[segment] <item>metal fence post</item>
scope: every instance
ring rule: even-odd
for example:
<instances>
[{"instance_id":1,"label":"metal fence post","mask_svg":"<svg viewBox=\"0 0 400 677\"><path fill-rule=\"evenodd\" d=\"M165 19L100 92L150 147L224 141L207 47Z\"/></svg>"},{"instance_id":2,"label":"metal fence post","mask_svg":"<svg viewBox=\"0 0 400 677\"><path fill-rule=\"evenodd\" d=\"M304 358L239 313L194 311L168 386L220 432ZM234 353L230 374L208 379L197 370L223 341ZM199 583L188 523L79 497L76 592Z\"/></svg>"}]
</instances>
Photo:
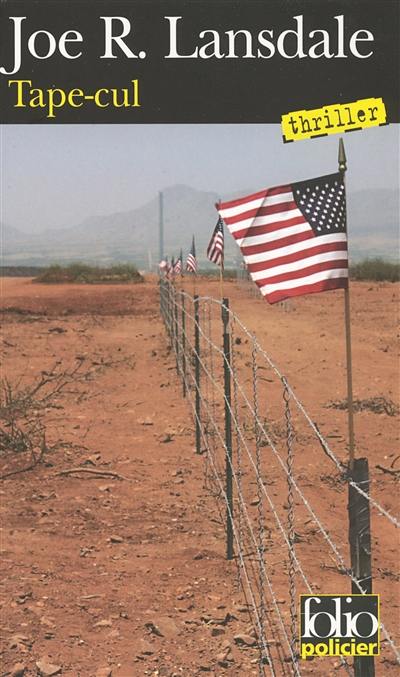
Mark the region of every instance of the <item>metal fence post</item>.
<instances>
[{"instance_id":1,"label":"metal fence post","mask_svg":"<svg viewBox=\"0 0 400 677\"><path fill-rule=\"evenodd\" d=\"M174 286L174 298L173 296L174 304L174 311L173 315L174 329L174 336L175 340L174 343L174 347L176 358L176 368L178 376L179 374L179 343L178 310L178 302L177 300L178 296L178 292Z\"/></svg>"},{"instance_id":2,"label":"metal fence post","mask_svg":"<svg viewBox=\"0 0 400 677\"><path fill-rule=\"evenodd\" d=\"M167 321L166 320L168 336L171 336L170 315L171 311L171 285L169 281L167 282L166 293L166 311Z\"/></svg>"},{"instance_id":3,"label":"metal fence post","mask_svg":"<svg viewBox=\"0 0 400 677\"><path fill-rule=\"evenodd\" d=\"M160 308L161 314L165 325L165 282L164 280L161 276L159 280L160 290Z\"/></svg>"},{"instance_id":4,"label":"metal fence post","mask_svg":"<svg viewBox=\"0 0 400 677\"><path fill-rule=\"evenodd\" d=\"M182 379L183 397L186 397L186 324L185 301L185 296L183 290L181 292L181 320L182 342Z\"/></svg>"},{"instance_id":5,"label":"metal fence post","mask_svg":"<svg viewBox=\"0 0 400 677\"><path fill-rule=\"evenodd\" d=\"M194 357L195 365L195 415L196 437L196 453L201 454L201 426L200 422L201 418L200 401L200 337L199 314L199 299L198 295L194 295L194 336L195 352Z\"/></svg>"},{"instance_id":6,"label":"metal fence post","mask_svg":"<svg viewBox=\"0 0 400 677\"><path fill-rule=\"evenodd\" d=\"M371 553L370 508L368 499L357 491L354 486L349 485L349 501L348 505L349 517L349 536L351 563L352 575L358 582L365 594L372 594ZM369 494L369 479L368 460L365 458L355 459L350 480L367 494ZM374 656L364 657L356 656L354 660L354 677L375 677ZM360 594L360 589L352 580L352 594Z\"/></svg>"},{"instance_id":7,"label":"metal fence post","mask_svg":"<svg viewBox=\"0 0 400 677\"><path fill-rule=\"evenodd\" d=\"M224 298L221 310L223 330L224 379L224 398L225 420L226 471L226 485L227 507L227 560L233 559L233 494L232 451L232 432L231 409L231 352L229 322L229 300Z\"/></svg>"},{"instance_id":8,"label":"metal fence post","mask_svg":"<svg viewBox=\"0 0 400 677\"><path fill-rule=\"evenodd\" d=\"M166 294L167 290L166 283L164 279L162 279L162 304L163 318L165 326L167 327L167 323L166 304Z\"/></svg>"}]
</instances>

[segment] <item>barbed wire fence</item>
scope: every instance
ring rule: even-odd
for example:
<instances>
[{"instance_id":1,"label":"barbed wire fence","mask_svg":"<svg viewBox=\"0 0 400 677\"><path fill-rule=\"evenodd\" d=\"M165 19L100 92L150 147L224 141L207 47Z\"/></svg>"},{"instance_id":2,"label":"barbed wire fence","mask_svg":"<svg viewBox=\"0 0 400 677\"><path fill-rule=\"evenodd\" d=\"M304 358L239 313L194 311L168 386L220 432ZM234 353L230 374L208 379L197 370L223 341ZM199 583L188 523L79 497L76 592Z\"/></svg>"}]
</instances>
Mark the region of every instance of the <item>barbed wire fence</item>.
<instances>
[{"instance_id":1,"label":"barbed wire fence","mask_svg":"<svg viewBox=\"0 0 400 677\"><path fill-rule=\"evenodd\" d=\"M177 374L182 379L182 393L190 405L194 419L196 452L204 457L205 484L215 498L221 518L226 526L226 557L236 560L239 584L245 597L259 651L259 675L307 675L310 663L299 658L297 601L299 593L314 594L343 590L342 576L348 579L353 594L372 592L371 563L370 507L377 518L384 518L393 530L399 527L399 520L370 495L367 461L359 458L359 476L348 473L347 466L334 451L302 404L284 376L252 334L229 307L229 301L187 294L166 279L160 279L160 310L175 357ZM382 641L379 661L383 669L400 664L400 651L395 639L396 628L386 628L384 613L380 625ZM353 665L345 658L324 659L323 674L333 674L334 670L361 677L374 674L373 658L366 672L366 659L355 659ZM320 467L321 455L330 465L315 483L315 468ZM333 510L343 518L334 522L330 518ZM345 495L345 487L349 488L349 514ZM349 539L343 527L349 517ZM346 563L350 544L351 565Z\"/></svg>"}]
</instances>

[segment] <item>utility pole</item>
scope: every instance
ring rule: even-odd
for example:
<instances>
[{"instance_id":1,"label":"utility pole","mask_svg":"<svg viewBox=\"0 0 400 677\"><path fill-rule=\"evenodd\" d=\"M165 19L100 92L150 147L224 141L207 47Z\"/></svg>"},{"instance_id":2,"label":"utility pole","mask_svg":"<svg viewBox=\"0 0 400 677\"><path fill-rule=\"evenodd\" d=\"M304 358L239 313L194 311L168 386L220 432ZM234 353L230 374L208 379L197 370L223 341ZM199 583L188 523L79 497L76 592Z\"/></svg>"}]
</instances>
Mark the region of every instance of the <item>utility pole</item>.
<instances>
[{"instance_id":1,"label":"utility pole","mask_svg":"<svg viewBox=\"0 0 400 677\"><path fill-rule=\"evenodd\" d=\"M159 263L164 259L164 225L163 202L163 194L160 190L159 195Z\"/></svg>"}]
</instances>

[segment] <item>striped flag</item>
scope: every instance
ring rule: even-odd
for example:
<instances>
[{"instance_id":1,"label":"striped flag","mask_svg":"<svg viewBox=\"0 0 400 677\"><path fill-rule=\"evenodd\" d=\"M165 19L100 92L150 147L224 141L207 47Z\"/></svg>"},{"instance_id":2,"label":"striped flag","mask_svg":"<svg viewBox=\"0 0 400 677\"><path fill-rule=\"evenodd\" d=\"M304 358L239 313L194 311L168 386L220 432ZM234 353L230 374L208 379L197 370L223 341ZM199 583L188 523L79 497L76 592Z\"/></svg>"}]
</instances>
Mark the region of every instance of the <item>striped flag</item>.
<instances>
[{"instance_id":1,"label":"striped flag","mask_svg":"<svg viewBox=\"0 0 400 677\"><path fill-rule=\"evenodd\" d=\"M188 255L186 265L186 270L195 274L197 273L198 267L196 256L195 245L195 240L194 235L192 239L192 244L190 252Z\"/></svg>"},{"instance_id":2,"label":"striped flag","mask_svg":"<svg viewBox=\"0 0 400 677\"><path fill-rule=\"evenodd\" d=\"M341 172L304 181L269 189L235 200L217 205L218 211L240 247L252 279L271 304L291 297L348 287L348 257L347 250L345 186Z\"/></svg>"},{"instance_id":3,"label":"striped flag","mask_svg":"<svg viewBox=\"0 0 400 677\"><path fill-rule=\"evenodd\" d=\"M172 280L174 278L174 274L175 262L174 257L172 257L167 269L166 276L169 280Z\"/></svg>"},{"instance_id":4,"label":"striped flag","mask_svg":"<svg viewBox=\"0 0 400 677\"><path fill-rule=\"evenodd\" d=\"M223 221L220 215L216 225L213 232L212 236L207 249L207 257L210 261L219 265L223 268L224 260L224 234ZM217 207L220 211L221 203L219 203Z\"/></svg>"},{"instance_id":5,"label":"striped flag","mask_svg":"<svg viewBox=\"0 0 400 677\"><path fill-rule=\"evenodd\" d=\"M181 249L180 255L174 264L173 269L174 276L175 275L183 274L182 273L182 267L183 269L182 262L182 251Z\"/></svg>"}]
</instances>

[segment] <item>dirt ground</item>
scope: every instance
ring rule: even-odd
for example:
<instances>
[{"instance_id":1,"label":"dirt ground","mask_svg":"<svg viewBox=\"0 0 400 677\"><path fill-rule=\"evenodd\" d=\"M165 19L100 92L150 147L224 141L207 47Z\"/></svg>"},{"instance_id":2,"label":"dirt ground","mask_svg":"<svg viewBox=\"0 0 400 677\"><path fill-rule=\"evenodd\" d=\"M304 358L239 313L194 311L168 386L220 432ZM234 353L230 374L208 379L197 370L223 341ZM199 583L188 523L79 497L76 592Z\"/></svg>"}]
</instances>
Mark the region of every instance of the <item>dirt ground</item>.
<instances>
[{"instance_id":1,"label":"dirt ground","mask_svg":"<svg viewBox=\"0 0 400 677\"><path fill-rule=\"evenodd\" d=\"M52 448L34 470L12 475L0 482L2 567L1 610L1 675L62 675L66 677L139 677L147 675L195 677L200 674L242 676L258 675L258 650L235 643L237 633L249 633L250 620L236 578L236 563L225 561L225 535L213 499L204 485L203 458L195 454L193 423L179 383L158 308L158 292L155 279L136 286L39 285L28 279L1 279L2 375L13 383L28 384L59 361L63 369L80 365L85 377L62 392L46 412L47 444ZM273 308L230 281L223 290L231 306L279 366L324 434L335 431L339 458L346 455L346 412L325 408L327 402L346 398L343 308L340 291L311 296ZM354 396L359 399L383 397L399 405L398 319L397 314L399 285L355 282L352 286ZM398 486L395 475L376 468L400 469L397 418L364 410L355 419L358 455L369 457L373 494L386 510L398 515ZM382 617L395 638L399 614L398 540L395 527L372 512L374 590L381 593ZM23 467L27 459L3 454L0 459L2 476ZM324 496L317 486L313 498L330 517L332 532L341 528L341 517L324 504ZM201 283L202 295L219 295L218 283L208 280ZM396 666L387 659L380 664L376 675L396 674ZM312 470L316 478L327 469L323 454ZM77 467L106 473L59 474ZM307 668L307 673L328 674L314 661ZM223 655L229 643L233 660L224 664Z\"/></svg>"}]
</instances>

